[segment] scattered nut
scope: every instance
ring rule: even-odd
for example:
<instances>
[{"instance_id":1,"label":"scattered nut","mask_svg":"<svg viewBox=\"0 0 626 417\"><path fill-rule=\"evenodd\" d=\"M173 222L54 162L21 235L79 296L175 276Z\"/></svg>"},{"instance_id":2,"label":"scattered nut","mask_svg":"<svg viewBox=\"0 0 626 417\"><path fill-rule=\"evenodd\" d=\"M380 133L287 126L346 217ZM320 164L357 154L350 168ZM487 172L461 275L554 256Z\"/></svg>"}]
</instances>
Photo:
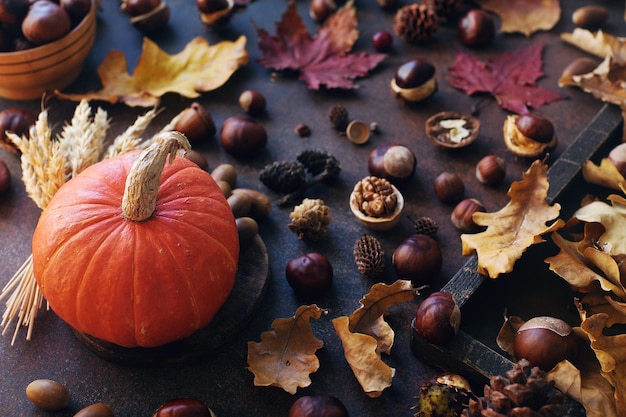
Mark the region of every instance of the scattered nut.
<instances>
[{"instance_id":1,"label":"scattered nut","mask_svg":"<svg viewBox=\"0 0 626 417\"><path fill-rule=\"evenodd\" d=\"M436 240L429 236L424 234L413 234L396 247L392 256L392 263L397 274L400 279L406 279L411 281L415 287L429 284L439 273L442 267L442 253L439 245Z\"/></svg>"},{"instance_id":2,"label":"scattered nut","mask_svg":"<svg viewBox=\"0 0 626 417\"><path fill-rule=\"evenodd\" d=\"M487 155L478 162L475 172L477 178L482 184L495 185L501 182L505 178L506 174L505 166L506 168L505 160L501 157L493 155Z\"/></svg>"},{"instance_id":3,"label":"scattered nut","mask_svg":"<svg viewBox=\"0 0 626 417\"><path fill-rule=\"evenodd\" d=\"M207 170L209 165L207 159L199 152L193 149L189 149L185 154L185 157L195 163L200 168L205 171Z\"/></svg>"},{"instance_id":4,"label":"scattered nut","mask_svg":"<svg viewBox=\"0 0 626 417\"><path fill-rule=\"evenodd\" d=\"M26 388L26 394L30 401L38 407L45 410L60 410L65 408L71 403L71 396L69 391L65 386L58 382L48 379L39 379L31 382Z\"/></svg>"},{"instance_id":5,"label":"scattered nut","mask_svg":"<svg viewBox=\"0 0 626 417\"><path fill-rule=\"evenodd\" d=\"M445 171L437 176L433 184L434 191L440 201L446 203L452 203L459 202L464 197L465 187L463 180L458 174L446 171Z\"/></svg>"},{"instance_id":6,"label":"scattered nut","mask_svg":"<svg viewBox=\"0 0 626 417\"><path fill-rule=\"evenodd\" d=\"M300 137L307 137L311 135L311 130L309 126L305 124L299 124L294 128L294 132Z\"/></svg>"},{"instance_id":7,"label":"scattered nut","mask_svg":"<svg viewBox=\"0 0 626 417\"><path fill-rule=\"evenodd\" d=\"M576 26L590 30L596 30L604 24L609 16L608 8L597 5L590 5L588 6L584 6L577 9L573 12L572 19L573 22Z\"/></svg>"},{"instance_id":8,"label":"scattered nut","mask_svg":"<svg viewBox=\"0 0 626 417\"><path fill-rule=\"evenodd\" d=\"M231 194L227 199L227 201L230 206L232 211L235 218L241 217L249 215L252 205L252 200L250 196L246 193L242 192L234 192L238 189L234 189Z\"/></svg>"},{"instance_id":9,"label":"scattered nut","mask_svg":"<svg viewBox=\"0 0 626 417\"><path fill-rule=\"evenodd\" d=\"M256 116L261 114L265 112L266 106L266 100L264 96L259 92L254 90L249 89L242 92L240 95L238 100L241 107L245 112L251 115Z\"/></svg>"},{"instance_id":10,"label":"scattered nut","mask_svg":"<svg viewBox=\"0 0 626 417\"><path fill-rule=\"evenodd\" d=\"M14 144L7 138L6 133L11 132L21 137L24 136L28 136L30 127L34 125L37 119L37 115L27 110L20 108L9 108L0 112L0 146L14 153L18 153L18 150Z\"/></svg>"},{"instance_id":11,"label":"scattered nut","mask_svg":"<svg viewBox=\"0 0 626 417\"><path fill-rule=\"evenodd\" d=\"M478 137L480 129L480 121L472 115L455 112L440 112L428 118L425 124L425 130L427 135L435 145L447 148L459 148L467 146L475 141Z\"/></svg>"},{"instance_id":12,"label":"scattered nut","mask_svg":"<svg viewBox=\"0 0 626 417\"><path fill-rule=\"evenodd\" d=\"M331 395L322 395L320 396L304 396L297 399L290 407L288 417L312 417L316 416L333 417L348 417L348 412L346 408L338 398ZM318 412L312 410L320 410Z\"/></svg>"},{"instance_id":13,"label":"scattered nut","mask_svg":"<svg viewBox=\"0 0 626 417\"><path fill-rule=\"evenodd\" d=\"M434 292L421 302L416 311L414 326L416 332L421 338L430 343L440 346L450 343L456 335L460 327L461 317L461 310L451 294L446 292Z\"/></svg>"},{"instance_id":14,"label":"scattered nut","mask_svg":"<svg viewBox=\"0 0 626 417\"><path fill-rule=\"evenodd\" d=\"M551 121L538 115L512 115L506 117L503 129L503 136L506 147L513 153L518 156L525 157L536 157L556 147L558 140L554 132L554 127Z\"/></svg>"},{"instance_id":15,"label":"scattered nut","mask_svg":"<svg viewBox=\"0 0 626 417\"><path fill-rule=\"evenodd\" d=\"M465 46L476 48L482 48L487 46L494 38L496 31L494 20L492 16L487 12L481 9L472 9L465 14L459 21L457 29L457 33L460 40Z\"/></svg>"},{"instance_id":16,"label":"scattered nut","mask_svg":"<svg viewBox=\"0 0 626 417\"><path fill-rule=\"evenodd\" d=\"M216 167L211 173L211 175L215 181L223 181L230 185L231 188L235 188L237 181L237 173L235 168L233 165L224 163L226 164L221 164Z\"/></svg>"},{"instance_id":17,"label":"scattered nut","mask_svg":"<svg viewBox=\"0 0 626 417\"><path fill-rule=\"evenodd\" d=\"M353 143L360 145L366 143L369 139L370 135L370 131L369 127L365 122L358 120L354 120L348 124L346 130L346 134L349 140Z\"/></svg>"},{"instance_id":18,"label":"scattered nut","mask_svg":"<svg viewBox=\"0 0 626 417\"><path fill-rule=\"evenodd\" d=\"M368 158L368 169L371 175L387 179L391 181L403 180L413 175L416 169L417 161L414 153L408 147L401 145L391 145L377 148L371 151Z\"/></svg>"},{"instance_id":19,"label":"scattered nut","mask_svg":"<svg viewBox=\"0 0 626 417\"><path fill-rule=\"evenodd\" d=\"M103 403L97 403L86 407L77 412L73 417L114 417L114 413L108 405Z\"/></svg>"},{"instance_id":20,"label":"scattered nut","mask_svg":"<svg viewBox=\"0 0 626 417\"><path fill-rule=\"evenodd\" d=\"M312 19L318 22L321 22L325 20L332 14L337 10L337 4L332 0L310 0L309 10L309 14Z\"/></svg>"},{"instance_id":21,"label":"scattered nut","mask_svg":"<svg viewBox=\"0 0 626 417\"><path fill-rule=\"evenodd\" d=\"M200 13L200 17L202 22L207 25L212 25L227 22L232 14L235 4L234 0L195 0Z\"/></svg>"},{"instance_id":22,"label":"scattered nut","mask_svg":"<svg viewBox=\"0 0 626 417\"><path fill-rule=\"evenodd\" d=\"M484 212L485 208L479 200L472 198L466 198L458 203L453 210L451 217L451 221L456 228L465 233L475 233L480 227L473 221L473 214L477 212Z\"/></svg>"},{"instance_id":23,"label":"scattered nut","mask_svg":"<svg viewBox=\"0 0 626 417\"><path fill-rule=\"evenodd\" d=\"M211 115L200 103L194 102L179 114L173 130L179 131L185 135L192 145L204 142L214 137L216 133L216 127Z\"/></svg>"},{"instance_id":24,"label":"scattered nut","mask_svg":"<svg viewBox=\"0 0 626 417\"><path fill-rule=\"evenodd\" d=\"M9 168L3 160L0 160L0 195L4 194L10 189L11 183L11 174Z\"/></svg>"},{"instance_id":25,"label":"scattered nut","mask_svg":"<svg viewBox=\"0 0 626 417\"><path fill-rule=\"evenodd\" d=\"M424 100L432 95L437 89L437 81L435 75L435 66L426 59L418 57L405 63L400 66L390 84L391 89L394 95L402 101L416 102Z\"/></svg>"},{"instance_id":26,"label":"scattered nut","mask_svg":"<svg viewBox=\"0 0 626 417\"><path fill-rule=\"evenodd\" d=\"M223 122L220 132L220 142L225 151L234 156L240 158L248 158L256 155L267 145L267 133L264 127L258 122L250 118L239 116L231 116Z\"/></svg>"},{"instance_id":27,"label":"scattered nut","mask_svg":"<svg viewBox=\"0 0 626 417\"><path fill-rule=\"evenodd\" d=\"M206 417L216 417L216 414L202 402L199 400L191 398L184 398L178 399L171 400L164 404L156 410L152 417L162 417L183 416Z\"/></svg>"},{"instance_id":28,"label":"scattered nut","mask_svg":"<svg viewBox=\"0 0 626 417\"><path fill-rule=\"evenodd\" d=\"M241 245L247 244L253 240L258 233L259 228L256 220L251 217L245 216L241 217L238 217L235 219L238 232L239 240Z\"/></svg>"},{"instance_id":29,"label":"scattered nut","mask_svg":"<svg viewBox=\"0 0 626 417\"><path fill-rule=\"evenodd\" d=\"M251 201L251 205L247 215L257 220L268 216L271 210L271 202L268 196L257 190L249 188L240 188L232 189L232 193L235 194L242 193L247 195Z\"/></svg>"},{"instance_id":30,"label":"scattered nut","mask_svg":"<svg viewBox=\"0 0 626 417\"><path fill-rule=\"evenodd\" d=\"M59 39L69 33L72 27L70 18L66 11L58 4L48 0L40 0L31 4L21 26L24 37L30 42L37 45L48 43L53 41Z\"/></svg>"}]
</instances>

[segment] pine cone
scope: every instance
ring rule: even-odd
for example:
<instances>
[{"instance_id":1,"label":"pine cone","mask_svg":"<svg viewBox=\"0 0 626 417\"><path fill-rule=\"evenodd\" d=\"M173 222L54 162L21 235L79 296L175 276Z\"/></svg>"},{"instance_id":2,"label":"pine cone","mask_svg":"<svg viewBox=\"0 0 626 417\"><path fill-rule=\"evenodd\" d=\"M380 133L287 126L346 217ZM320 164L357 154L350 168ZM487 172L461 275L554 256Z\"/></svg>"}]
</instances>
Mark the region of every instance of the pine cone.
<instances>
[{"instance_id":1,"label":"pine cone","mask_svg":"<svg viewBox=\"0 0 626 417\"><path fill-rule=\"evenodd\" d=\"M415 222L414 220L413 224L415 233L420 234L424 234L434 238L438 230L438 225L436 221L429 217L419 217Z\"/></svg>"},{"instance_id":2,"label":"pine cone","mask_svg":"<svg viewBox=\"0 0 626 417\"><path fill-rule=\"evenodd\" d=\"M431 6L423 4L411 4L398 9L394 17L393 26L397 35L403 38L408 42L414 44L431 38L438 29L438 16Z\"/></svg>"},{"instance_id":3,"label":"pine cone","mask_svg":"<svg viewBox=\"0 0 626 417\"><path fill-rule=\"evenodd\" d=\"M293 233L297 234L298 238L305 241L315 241L325 237L328 233L328 226L331 222L330 211L329 207L325 205L323 200L319 199L309 199L305 198L300 205L296 206L290 215L291 223L287 226Z\"/></svg>"},{"instance_id":4,"label":"pine cone","mask_svg":"<svg viewBox=\"0 0 626 417\"><path fill-rule=\"evenodd\" d=\"M362 235L355 243L353 250L353 255L358 269L361 274L371 278L375 278L383 272L385 264L385 254L381 242L373 236L369 235Z\"/></svg>"},{"instance_id":5,"label":"pine cone","mask_svg":"<svg viewBox=\"0 0 626 417\"><path fill-rule=\"evenodd\" d=\"M303 164L297 162L276 161L264 167L259 174L259 178L262 183L273 191L284 193L291 193L306 187L306 175Z\"/></svg>"},{"instance_id":6,"label":"pine cone","mask_svg":"<svg viewBox=\"0 0 626 417\"><path fill-rule=\"evenodd\" d=\"M431 7L435 12L440 19L447 20L453 18L461 9L463 1L461 0L424 0L423 3Z\"/></svg>"},{"instance_id":7,"label":"pine cone","mask_svg":"<svg viewBox=\"0 0 626 417\"><path fill-rule=\"evenodd\" d=\"M490 383L484 387L484 396L470 401L468 407L463 410L461 417L501 416L506 417L564 417L568 415L567 408L563 405L564 395L554 388L554 382L546 379L546 373L536 366L532 368L527 360L522 359L504 376L494 376L490 378Z\"/></svg>"},{"instance_id":8,"label":"pine cone","mask_svg":"<svg viewBox=\"0 0 626 417\"><path fill-rule=\"evenodd\" d=\"M341 168L339 162L333 155L321 150L305 150L297 156L297 161L301 163L310 174L314 176L313 181L327 180L335 180L339 175Z\"/></svg>"},{"instance_id":9,"label":"pine cone","mask_svg":"<svg viewBox=\"0 0 626 417\"><path fill-rule=\"evenodd\" d=\"M342 105L338 104L333 106L330 110L328 115L331 125L335 130L340 131L345 131L346 128L349 122L349 115L347 109Z\"/></svg>"}]
</instances>

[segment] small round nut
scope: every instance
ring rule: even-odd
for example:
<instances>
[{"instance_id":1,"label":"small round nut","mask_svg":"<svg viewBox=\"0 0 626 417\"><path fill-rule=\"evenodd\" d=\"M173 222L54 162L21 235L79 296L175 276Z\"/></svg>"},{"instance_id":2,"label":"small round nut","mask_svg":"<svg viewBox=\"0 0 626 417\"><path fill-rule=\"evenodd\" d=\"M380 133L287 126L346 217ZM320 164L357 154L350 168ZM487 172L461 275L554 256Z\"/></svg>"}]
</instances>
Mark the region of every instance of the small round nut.
<instances>
[{"instance_id":1,"label":"small round nut","mask_svg":"<svg viewBox=\"0 0 626 417\"><path fill-rule=\"evenodd\" d=\"M187 108L180 113L173 129L184 134L192 145L207 141L215 136L216 132L216 127L211 115L200 103L194 102Z\"/></svg>"},{"instance_id":2,"label":"small round nut","mask_svg":"<svg viewBox=\"0 0 626 417\"><path fill-rule=\"evenodd\" d=\"M201 153L194 149L190 149L185 153L185 157L195 163L200 168L205 171L208 169L209 165L207 160Z\"/></svg>"},{"instance_id":3,"label":"small round nut","mask_svg":"<svg viewBox=\"0 0 626 417\"><path fill-rule=\"evenodd\" d=\"M235 3L234 0L195 0L200 13L200 17L202 22L207 25L213 25L228 21L234 8Z\"/></svg>"},{"instance_id":4,"label":"small round nut","mask_svg":"<svg viewBox=\"0 0 626 417\"><path fill-rule=\"evenodd\" d=\"M459 202L464 197L465 187L463 180L458 174L446 171L445 171L437 176L433 184L433 188L436 195L441 202L448 203L452 203Z\"/></svg>"},{"instance_id":5,"label":"small round nut","mask_svg":"<svg viewBox=\"0 0 626 417\"><path fill-rule=\"evenodd\" d=\"M536 157L556 147L558 140L557 136L554 132L554 127L551 121L540 116L527 114L522 116L513 114L508 116L505 120L503 128L503 137L506 147L513 153L518 156L525 157Z\"/></svg>"},{"instance_id":6,"label":"small round nut","mask_svg":"<svg viewBox=\"0 0 626 417\"><path fill-rule=\"evenodd\" d=\"M506 167L505 160L501 157L494 155L488 155L484 157L477 163L475 173L477 178L482 184L495 185L501 182L506 177Z\"/></svg>"},{"instance_id":7,"label":"small round nut","mask_svg":"<svg viewBox=\"0 0 626 417\"><path fill-rule=\"evenodd\" d=\"M237 174L236 170L234 166L230 164L225 163L219 165L215 167L211 173L211 175L215 181L223 181L230 185L231 188L235 188L237 181Z\"/></svg>"},{"instance_id":8,"label":"small round nut","mask_svg":"<svg viewBox=\"0 0 626 417\"><path fill-rule=\"evenodd\" d=\"M598 5L589 5L578 8L572 13L572 20L575 25L582 28L590 30L596 30L606 22L609 16L608 8Z\"/></svg>"},{"instance_id":9,"label":"small round nut","mask_svg":"<svg viewBox=\"0 0 626 417\"><path fill-rule=\"evenodd\" d=\"M389 145L376 148L370 152L368 159L368 169L371 175L379 177L385 178L391 181L397 181L406 179L414 174L416 169L417 161L414 153L407 147L403 145Z\"/></svg>"},{"instance_id":10,"label":"small round nut","mask_svg":"<svg viewBox=\"0 0 626 417\"><path fill-rule=\"evenodd\" d=\"M266 100L263 94L255 90L248 89L241 93L238 100L241 107L245 112L249 114L254 116L259 115L265 112L266 106Z\"/></svg>"},{"instance_id":11,"label":"small round nut","mask_svg":"<svg viewBox=\"0 0 626 417\"><path fill-rule=\"evenodd\" d=\"M244 216L243 217L239 217L235 220L237 228L240 244L244 245L252 241L258 233L259 227L257 222L253 217Z\"/></svg>"},{"instance_id":12,"label":"small round nut","mask_svg":"<svg viewBox=\"0 0 626 417\"><path fill-rule=\"evenodd\" d=\"M231 116L224 121L220 130L220 142L225 151L234 156L240 158L249 158L257 155L267 145L267 132L262 124L252 119L240 116Z\"/></svg>"},{"instance_id":13,"label":"small round nut","mask_svg":"<svg viewBox=\"0 0 626 417\"><path fill-rule=\"evenodd\" d=\"M325 20L332 14L337 10L337 4L332 0L310 0L309 10L309 14L311 18L317 22L321 22Z\"/></svg>"},{"instance_id":14,"label":"small round nut","mask_svg":"<svg viewBox=\"0 0 626 417\"><path fill-rule=\"evenodd\" d=\"M45 410L60 410L65 408L71 403L71 396L69 390L62 384L56 381L48 379L40 379L30 382L26 388L26 394L30 401L38 407Z\"/></svg>"},{"instance_id":15,"label":"small round nut","mask_svg":"<svg viewBox=\"0 0 626 417\"><path fill-rule=\"evenodd\" d=\"M479 200L472 198L466 198L459 202L455 207L451 215L451 221L456 228L465 233L475 233L480 227L473 221L473 214L477 212L485 212L485 208Z\"/></svg>"},{"instance_id":16,"label":"small round nut","mask_svg":"<svg viewBox=\"0 0 626 417\"><path fill-rule=\"evenodd\" d=\"M457 29L457 33L460 40L465 46L476 48L482 48L487 46L494 38L496 30L494 21L491 15L482 9L472 9L465 14L459 21Z\"/></svg>"},{"instance_id":17,"label":"small round nut","mask_svg":"<svg viewBox=\"0 0 626 417\"><path fill-rule=\"evenodd\" d=\"M82 409L75 414L74 417L114 417L114 413L108 405L104 403L96 403L88 406Z\"/></svg>"},{"instance_id":18,"label":"small round nut","mask_svg":"<svg viewBox=\"0 0 626 417\"><path fill-rule=\"evenodd\" d=\"M418 102L424 100L432 95L437 89L437 81L435 75L435 66L425 58L417 57L401 65L398 69L390 84L391 89L395 96L404 100L412 102Z\"/></svg>"},{"instance_id":19,"label":"small round nut","mask_svg":"<svg viewBox=\"0 0 626 417\"><path fill-rule=\"evenodd\" d=\"M152 33L163 28L169 22L170 14L170 9L165 0L162 0L158 6L147 13L131 17L130 21L133 26L144 33Z\"/></svg>"},{"instance_id":20,"label":"small round nut","mask_svg":"<svg viewBox=\"0 0 626 417\"><path fill-rule=\"evenodd\" d=\"M49 0L40 0L31 4L21 26L24 37L30 42L34 44L39 45L54 41L66 35L71 29L71 21L67 12L58 4Z\"/></svg>"}]
</instances>

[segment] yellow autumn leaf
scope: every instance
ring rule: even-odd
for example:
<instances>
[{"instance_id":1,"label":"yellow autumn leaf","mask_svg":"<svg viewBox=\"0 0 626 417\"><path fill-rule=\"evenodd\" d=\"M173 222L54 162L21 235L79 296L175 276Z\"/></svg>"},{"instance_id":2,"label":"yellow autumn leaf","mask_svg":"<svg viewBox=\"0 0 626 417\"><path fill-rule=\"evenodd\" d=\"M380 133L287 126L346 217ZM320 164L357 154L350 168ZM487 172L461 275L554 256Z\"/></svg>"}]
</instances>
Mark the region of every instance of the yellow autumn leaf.
<instances>
[{"instance_id":1,"label":"yellow autumn leaf","mask_svg":"<svg viewBox=\"0 0 626 417\"><path fill-rule=\"evenodd\" d=\"M551 30L559 21L561 14L561 9L559 0L509 0L505 1L499 0L476 0L481 7L498 15L501 19L501 26L500 31L508 33L521 33L528 37L534 33L541 30Z\"/></svg>"},{"instance_id":2,"label":"yellow autumn leaf","mask_svg":"<svg viewBox=\"0 0 626 417\"><path fill-rule=\"evenodd\" d=\"M391 328L384 320L383 316L391 306L413 300L416 292L409 280L398 280L390 285L379 283L372 286L369 293L362 298L360 302L361 306L349 316L343 316L333 319L333 326L342 343L345 358L365 393L372 398L379 397L384 389L391 385L395 370L387 365L381 358L381 352L389 353L394 339L394 334Z\"/></svg>"},{"instance_id":3,"label":"yellow autumn leaf","mask_svg":"<svg viewBox=\"0 0 626 417\"><path fill-rule=\"evenodd\" d=\"M295 394L298 387L304 388L311 384L309 374L317 371L319 367L319 361L314 352L323 347L323 342L315 337L310 321L312 318L319 319L324 311L314 304L300 306L292 318L279 318L273 321L272 326L273 330L261 333L261 342L248 341L248 369L255 375L254 386L273 386L281 388L291 394Z\"/></svg>"},{"instance_id":4,"label":"yellow autumn leaf","mask_svg":"<svg viewBox=\"0 0 626 417\"><path fill-rule=\"evenodd\" d=\"M600 165L596 165L590 160L585 161L582 168L582 173L585 180L589 183L613 189L621 192L621 184L625 183L626 180L611 161L607 158L603 158L600 163Z\"/></svg>"},{"instance_id":5,"label":"yellow autumn leaf","mask_svg":"<svg viewBox=\"0 0 626 417\"><path fill-rule=\"evenodd\" d=\"M564 41L588 53L596 56L600 58L612 57L619 62L626 62L626 38L616 37L601 30L595 31L591 31L581 28L575 28L573 32L569 33L562 33L560 37Z\"/></svg>"},{"instance_id":6,"label":"yellow autumn leaf","mask_svg":"<svg viewBox=\"0 0 626 417\"><path fill-rule=\"evenodd\" d=\"M596 291L585 295L579 302L586 312L587 317L599 313L607 314L608 317L606 325L610 327L616 324L626 324L626 303L618 301L604 292Z\"/></svg>"},{"instance_id":7,"label":"yellow autumn leaf","mask_svg":"<svg viewBox=\"0 0 626 417\"><path fill-rule=\"evenodd\" d=\"M83 99L105 101L111 103L122 102L129 106L152 107L158 105L160 98L167 93L176 93L189 98L197 98L201 93L214 90L223 85L237 69L249 62L249 56L246 50L246 36L241 36L235 41L222 41L211 46L206 39L199 37L192 39L180 53L173 55L169 55L148 38L144 38L142 51L132 75L128 73L127 60L121 51L110 51L98 68L98 72L103 88L98 91L81 94L65 94L59 91L54 91L54 96L63 99L78 101Z\"/></svg>"},{"instance_id":8,"label":"yellow autumn leaf","mask_svg":"<svg viewBox=\"0 0 626 417\"><path fill-rule=\"evenodd\" d=\"M618 195L612 195L607 198L611 204L600 201L595 201L580 208L574 213L573 217L579 221L600 223L605 229L604 233L599 236L598 239L603 251L613 255L626 254L626 241L625 237L626 225L626 199Z\"/></svg>"},{"instance_id":9,"label":"yellow autumn leaf","mask_svg":"<svg viewBox=\"0 0 626 417\"><path fill-rule=\"evenodd\" d=\"M544 241L542 235L556 230L562 226L565 222L558 218L560 211L560 204L549 205L546 201L548 188L547 165L540 161L535 161L524 174L522 180L512 184L507 194L510 198L509 203L499 211L490 213L478 212L474 213L473 219L476 224L488 227L485 231L474 234L461 234L463 255L469 255L475 251L477 255L477 264L478 273L487 275L491 278L496 278L503 273L511 272L515 263L530 246ZM554 221L551 225L545 226L548 221Z\"/></svg>"}]
</instances>

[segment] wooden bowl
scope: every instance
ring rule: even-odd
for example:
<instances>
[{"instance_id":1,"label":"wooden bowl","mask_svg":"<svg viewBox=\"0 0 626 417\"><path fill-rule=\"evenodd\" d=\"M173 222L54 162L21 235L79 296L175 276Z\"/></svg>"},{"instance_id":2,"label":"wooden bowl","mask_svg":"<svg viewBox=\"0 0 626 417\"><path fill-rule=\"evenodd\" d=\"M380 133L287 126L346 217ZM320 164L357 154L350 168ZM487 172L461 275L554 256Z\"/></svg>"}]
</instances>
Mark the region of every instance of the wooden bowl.
<instances>
[{"instance_id":1,"label":"wooden bowl","mask_svg":"<svg viewBox=\"0 0 626 417\"><path fill-rule=\"evenodd\" d=\"M15 100L24 100L39 99L47 91L65 88L77 78L81 71L86 58L94 44L96 35L96 20L98 1L93 0L90 11L80 24L65 36L53 42L21 51L0 53L0 97Z\"/></svg>"}]
</instances>

